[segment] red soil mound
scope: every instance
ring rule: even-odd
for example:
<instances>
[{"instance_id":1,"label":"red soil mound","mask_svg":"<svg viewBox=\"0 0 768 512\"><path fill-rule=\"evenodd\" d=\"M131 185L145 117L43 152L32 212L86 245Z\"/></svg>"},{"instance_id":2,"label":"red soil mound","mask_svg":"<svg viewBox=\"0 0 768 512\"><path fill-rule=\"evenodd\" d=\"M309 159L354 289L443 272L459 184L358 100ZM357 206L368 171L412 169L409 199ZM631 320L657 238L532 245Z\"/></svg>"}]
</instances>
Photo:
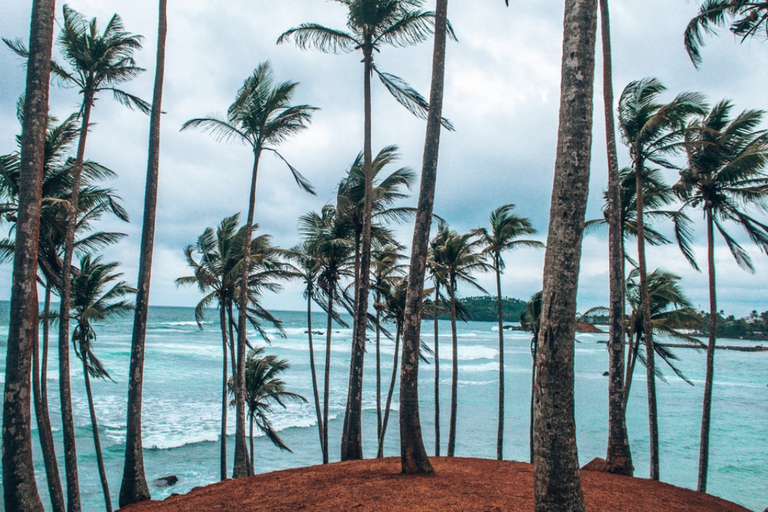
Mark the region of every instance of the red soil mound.
<instances>
[{"instance_id":1,"label":"red soil mound","mask_svg":"<svg viewBox=\"0 0 768 512\"><path fill-rule=\"evenodd\" d=\"M533 510L533 477L531 464L481 459L445 458L431 458L436 474L428 476L407 476L400 474L399 458L347 462L281 471L217 483L193 491L186 495L176 495L160 502L146 502L123 508L122 512L202 512L206 511L313 512L345 511L366 512L431 512L435 511L476 512L512 512ZM658 482L591 471L582 470L582 479L588 510L592 512L633 512L638 511L661 512L749 512L745 508L712 496Z\"/></svg>"}]
</instances>

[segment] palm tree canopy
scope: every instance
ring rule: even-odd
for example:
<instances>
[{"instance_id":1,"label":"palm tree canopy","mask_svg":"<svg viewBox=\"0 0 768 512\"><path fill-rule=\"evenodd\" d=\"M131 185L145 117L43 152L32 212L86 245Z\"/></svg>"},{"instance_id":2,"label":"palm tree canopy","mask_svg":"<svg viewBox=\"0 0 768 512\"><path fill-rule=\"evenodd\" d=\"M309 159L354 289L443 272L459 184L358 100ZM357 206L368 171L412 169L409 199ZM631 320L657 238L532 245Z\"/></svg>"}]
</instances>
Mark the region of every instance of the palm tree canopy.
<instances>
[{"instance_id":1,"label":"palm tree canopy","mask_svg":"<svg viewBox=\"0 0 768 512\"><path fill-rule=\"evenodd\" d=\"M758 130L764 113L757 110L747 110L731 119L732 103L725 100L715 105L707 114L696 118L689 123L686 135L688 166L680 172L680 179L674 188L683 203L682 208L699 208L712 214L715 226L725 241L739 266L754 273L754 268L749 256L733 236L726 231L724 221L730 221L742 227L751 240L764 252L768 254L768 226L746 213L747 207L754 207L763 212L768 208L768 176L765 171L768 160L768 135L765 130Z\"/></svg>"},{"instance_id":2,"label":"palm tree canopy","mask_svg":"<svg viewBox=\"0 0 768 512\"><path fill-rule=\"evenodd\" d=\"M490 220L490 231L484 227L476 231L485 246L482 252L491 255L494 267L501 272L506 268L501 252L521 247L528 247L543 248L544 246L541 242L533 240L519 240L520 236L538 233L531 223L530 219L513 214L514 204L507 204L498 208L491 213Z\"/></svg>"},{"instance_id":3,"label":"palm tree canopy","mask_svg":"<svg viewBox=\"0 0 768 512\"><path fill-rule=\"evenodd\" d=\"M73 340L77 356L86 363L89 374L95 378L109 378L109 374L93 352L93 345L96 339L96 334L92 324L120 316L125 316L133 311L134 305L130 297L136 293L136 289L130 286L124 281L114 282L123 275L115 271L120 263L102 263L101 257L92 258L91 254L87 254L80 259L80 267L72 279L72 318L75 325Z\"/></svg>"},{"instance_id":4,"label":"palm tree canopy","mask_svg":"<svg viewBox=\"0 0 768 512\"><path fill-rule=\"evenodd\" d=\"M87 96L92 96L101 91L111 91L117 101L130 108L136 108L147 115L151 109L149 103L116 87L121 84L129 81L146 70L137 66L133 58L133 52L142 48L143 37L126 31L119 15L114 14L101 34L95 17L89 21L81 14L68 6L63 5L63 23L59 41L62 53L71 70L67 69L54 61L51 62L51 75L61 80L62 84L79 88L79 92ZM12 41L4 39L5 43L16 53L24 58L28 58L28 50L20 40Z\"/></svg>"},{"instance_id":5,"label":"palm tree canopy","mask_svg":"<svg viewBox=\"0 0 768 512\"><path fill-rule=\"evenodd\" d=\"M302 174L285 160L275 148L293 135L307 128L313 113L320 109L309 105L291 105L290 103L298 83L289 81L276 84L269 61L265 61L257 66L252 75L248 77L238 91L234 101L229 107L225 118L218 116L191 119L183 124L181 130L192 128L200 128L211 133L217 140L233 141L249 145L256 155L264 151L272 152L287 165L298 185L308 192L314 194L314 188Z\"/></svg>"},{"instance_id":6,"label":"palm tree canopy","mask_svg":"<svg viewBox=\"0 0 768 512\"><path fill-rule=\"evenodd\" d=\"M741 36L742 42L749 37L756 35L760 31L765 31L768 37L768 1L738 0L705 0L700 7L698 14L689 22L684 34L684 42L687 53L696 67L701 63L702 59L700 49L704 44L704 34L711 34L715 32L715 27L724 26L730 18L730 29L733 34Z\"/></svg>"},{"instance_id":7,"label":"palm tree canopy","mask_svg":"<svg viewBox=\"0 0 768 512\"><path fill-rule=\"evenodd\" d=\"M397 101L414 115L425 120L429 109L428 101L400 77L379 70L373 62L373 54L381 51L383 45L402 47L412 46L424 41L434 32L435 13L421 10L424 1L418 0L334 0L348 8L347 31L329 28L316 23L304 23L283 33L277 40L278 44L288 42L292 37L299 49L315 48L324 53L347 53L359 50L371 59L371 71L377 75L382 83ZM446 129L453 130L453 125L445 118L440 121ZM448 33L455 40L455 35L450 24L448 24Z\"/></svg>"},{"instance_id":8,"label":"palm tree canopy","mask_svg":"<svg viewBox=\"0 0 768 512\"><path fill-rule=\"evenodd\" d=\"M482 292L487 293L478 283L472 274L478 271L485 272L492 270L492 266L485 262L481 250L484 241L477 237L474 232L463 234L450 230L446 236L443 244L440 248L440 255L449 281L454 287L461 283L471 286Z\"/></svg>"}]
</instances>

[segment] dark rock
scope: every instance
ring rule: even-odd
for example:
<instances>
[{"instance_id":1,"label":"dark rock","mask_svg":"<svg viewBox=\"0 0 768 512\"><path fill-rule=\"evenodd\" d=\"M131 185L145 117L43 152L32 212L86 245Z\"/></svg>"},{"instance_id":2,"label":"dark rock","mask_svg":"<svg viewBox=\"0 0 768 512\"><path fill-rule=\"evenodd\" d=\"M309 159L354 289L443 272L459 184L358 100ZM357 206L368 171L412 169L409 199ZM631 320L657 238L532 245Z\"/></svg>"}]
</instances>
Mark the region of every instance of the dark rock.
<instances>
[{"instance_id":1,"label":"dark rock","mask_svg":"<svg viewBox=\"0 0 768 512\"><path fill-rule=\"evenodd\" d=\"M169 487L175 485L178 481L178 477L174 475L170 475L168 476L159 478L151 482L153 485L159 488Z\"/></svg>"},{"instance_id":2,"label":"dark rock","mask_svg":"<svg viewBox=\"0 0 768 512\"><path fill-rule=\"evenodd\" d=\"M607 371L606 371L601 375L605 376L609 376L609 372Z\"/></svg>"}]
</instances>

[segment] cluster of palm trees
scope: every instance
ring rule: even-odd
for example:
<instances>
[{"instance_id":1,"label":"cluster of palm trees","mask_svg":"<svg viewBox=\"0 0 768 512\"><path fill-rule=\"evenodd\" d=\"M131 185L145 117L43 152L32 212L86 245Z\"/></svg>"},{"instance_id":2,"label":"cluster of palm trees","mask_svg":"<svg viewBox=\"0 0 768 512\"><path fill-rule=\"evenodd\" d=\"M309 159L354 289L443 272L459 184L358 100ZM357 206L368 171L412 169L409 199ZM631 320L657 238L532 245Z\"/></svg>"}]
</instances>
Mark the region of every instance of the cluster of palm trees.
<instances>
[{"instance_id":1,"label":"cluster of palm trees","mask_svg":"<svg viewBox=\"0 0 768 512\"><path fill-rule=\"evenodd\" d=\"M248 356L248 322L264 337L261 321L280 323L258 303L262 291L276 289L283 278L304 279L310 317L313 301L328 313L323 404L318 389L311 324L309 330L314 402L324 463L328 460L329 361L332 323L344 309L353 315L353 346L340 458L362 458L361 416L364 354L368 330L391 336L382 319L395 322L395 341L401 340L400 387L401 466L404 473L432 473L421 434L418 395L418 362L427 352L420 335L427 269L434 279L434 311L443 302L440 289L447 290L452 321L453 383L448 454L455 452L457 284L477 284L471 272L489 270L499 273L504 267L500 252L515 245L538 245L515 237L533 233L525 219L513 217L510 204L493 212L491 230L459 234L444 227L430 238L441 128L452 129L442 114L446 38L454 36L447 18L447 0L437 0L435 12L424 11L421 0L336 0L348 10L347 31L307 23L285 32L278 41L332 53L363 52L365 116L363 151L340 186L336 203L300 219L301 245L289 251L272 248L267 237L255 235L255 197L260 158L264 151L280 156L276 146L308 125L315 107L289 104L296 83L275 84L268 63L260 64L243 85L225 116L190 119L183 128L203 128L219 139L245 141L254 153L248 213L243 227L234 215L204 234L185 254L195 274L179 284L196 284L206 293L197 315L210 303L218 305L222 338L222 444L225 440L228 393L233 393L236 419L234 477L252 474L254 454L247 449L246 423L260 427L280 448L285 446L268 423L269 406L302 399L288 392L278 377L287 363L254 350ZM52 62L54 1L34 0L28 50L19 40L5 43L28 62L26 97L19 109L22 128L19 153L0 157L3 214L15 227L15 239L2 242L3 256L14 260L14 269L3 411L3 483L6 510L43 511L33 471L30 411L34 399L53 510L81 510L69 373L70 333L86 379L110 376L94 353L94 322L130 311L132 288L120 280L115 265L89 255L122 235L92 231L93 223L106 213L126 217L114 193L98 184L112 172L84 158L95 100L105 91L127 106L151 114L146 198L130 364L125 467L120 495L121 506L148 498L141 444L141 411L144 347L154 231L164 57L166 0L159 0L158 56L152 105L119 88L142 71L132 60L142 38L127 32L116 14L103 29L65 5L60 41L65 64ZM682 93L666 104L658 99L665 88L653 78L630 83L619 100L619 129L633 162L623 179L615 159L612 88L605 86L610 180L607 215L611 232L611 331L609 468L632 473L624 416L631 375L642 340L648 373L652 479L660 477L655 395L654 328L664 327L663 309L653 308L652 289L680 310L686 301L671 298L677 279L663 271L647 272L645 245L665 242L664 235L646 224L652 218L671 219L680 248L694 266L688 210L700 209L707 227L711 320L701 438L699 490L706 490L716 329L715 230L719 233L740 266L753 269L746 251L727 229L729 222L741 226L762 251L768 252L768 229L748 208L766 209L768 140L758 128L763 113L749 110L733 117L727 100L709 107L700 94ZM589 173L597 5L601 6L606 84L611 83L607 0L565 0L564 52L558 145L541 304L533 300L530 318L535 332L533 453L537 510L584 510L575 441L573 389L573 345L580 252ZM395 158L394 146L372 156L371 77L375 74L399 103L427 122L418 206L413 212L392 207L414 174L404 169L378 180L378 172ZM694 63L699 63L703 34L729 22L731 31L745 39L766 29L768 10L764 2L706 0L686 31L685 44ZM430 95L427 101L400 77L378 70L373 57L384 45L409 46L435 35ZM59 295L59 365L67 505L60 485L47 410L46 376L51 294ZM48 117L49 78L52 74L84 95L80 110L59 126ZM415 216L410 265L401 265L403 247L394 238L385 221ZM628 234L637 237L637 259L625 289L624 238ZM381 407L381 370L377 372L379 454L385 437L389 406ZM503 364L500 360L498 458L503 454ZM42 344L38 332L37 282L45 289ZM657 170L677 169L679 180L669 188ZM312 193L312 187L295 168L287 164L300 187ZM624 296L635 311L624 335ZM98 450L97 424L89 391L94 438ZM112 504L99 459L107 510ZM385 403L391 403L397 373L393 373ZM375 295L374 315L368 310L371 289ZM222 477L226 471L225 450L222 446ZM625 355L624 339L633 339Z\"/></svg>"}]
</instances>

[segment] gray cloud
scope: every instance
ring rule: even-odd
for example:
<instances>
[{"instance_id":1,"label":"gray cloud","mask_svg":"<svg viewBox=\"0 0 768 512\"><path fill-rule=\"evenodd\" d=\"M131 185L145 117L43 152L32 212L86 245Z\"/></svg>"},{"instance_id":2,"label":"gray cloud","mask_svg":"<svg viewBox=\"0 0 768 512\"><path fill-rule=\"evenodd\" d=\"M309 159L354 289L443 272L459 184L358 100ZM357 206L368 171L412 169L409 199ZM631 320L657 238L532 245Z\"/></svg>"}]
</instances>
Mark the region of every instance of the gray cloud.
<instances>
[{"instance_id":1,"label":"gray cloud","mask_svg":"<svg viewBox=\"0 0 768 512\"><path fill-rule=\"evenodd\" d=\"M170 5L168 46L162 139L160 195L152 303L191 305L199 298L195 289L177 290L173 280L187 272L181 252L205 227L217 225L223 217L247 209L247 191L252 155L245 146L217 142L204 132L178 132L187 119L225 111L245 77L263 60L271 60L277 79L301 81L294 101L321 107L309 129L282 145L281 152L317 186L317 198L299 192L282 163L266 155L261 168L257 196L256 222L282 246L295 245L297 216L333 200L335 187L362 146L362 68L359 55L326 55L274 43L283 30L309 20L340 28L346 20L343 8L331 1L300 0L273 3L268 10L246 0L212 3L196 0ZM562 2L515 3L507 9L499 0L487 2L451 2L449 14L461 42L448 47L445 112L458 129L443 136L435 210L457 229L466 230L486 223L490 210L508 201L517 204L517 213L530 217L544 242L548 218L558 117ZM684 52L681 35L695 9L697 4L651 0L638 4L615 4L612 11L616 97L630 80L657 75L670 88L670 96L684 90L701 90L714 101L729 96L740 109L768 106L768 55L761 40L739 45L728 32L707 39L701 71L694 69ZM123 261L127 281L135 281L143 197L148 119L103 97L98 101L87 156L121 173L115 184L132 217L131 226L108 222L103 229L123 229L130 235L122 244L107 251L107 257ZM88 17L97 16L103 25L117 9L129 31L146 35L145 48L136 58L148 71L125 88L148 99L151 95L156 25L156 3L148 0L103 3L95 0L71 0L68 4ZM396 143L402 151L401 163L420 170L425 123L407 114L376 82L374 86L374 149ZM752 252L758 271L754 277L732 267L730 256L719 251L721 308L739 313L765 308L765 256ZM13 150L18 129L14 105L24 86L23 64L8 51L0 49L0 153ZM585 239L579 305L581 310L607 301L606 233L595 233ZM404 78L426 95L429 85L431 49L428 43L409 49L386 48L375 57L380 67ZM509 270L503 282L505 294L526 298L540 288L543 251L525 250L507 256ZM596 85L592 181L588 217L599 216L606 178L600 78ZM706 305L706 277L690 270L675 248L651 249L650 262L682 274L687 289L696 304ZM0 30L2 37L28 39L30 0L5 5ZM77 90L52 88L51 112L62 118L78 107ZM289 284L285 292L266 301L273 307L298 309L304 306L298 285ZM10 268L0 267L0 284L9 282ZM410 226L398 227L404 241L410 241ZM480 276L483 286L494 289L491 276ZM2 286L0 298L8 298L9 286ZM620 147L620 160L627 164L627 152Z\"/></svg>"}]
</instances>

